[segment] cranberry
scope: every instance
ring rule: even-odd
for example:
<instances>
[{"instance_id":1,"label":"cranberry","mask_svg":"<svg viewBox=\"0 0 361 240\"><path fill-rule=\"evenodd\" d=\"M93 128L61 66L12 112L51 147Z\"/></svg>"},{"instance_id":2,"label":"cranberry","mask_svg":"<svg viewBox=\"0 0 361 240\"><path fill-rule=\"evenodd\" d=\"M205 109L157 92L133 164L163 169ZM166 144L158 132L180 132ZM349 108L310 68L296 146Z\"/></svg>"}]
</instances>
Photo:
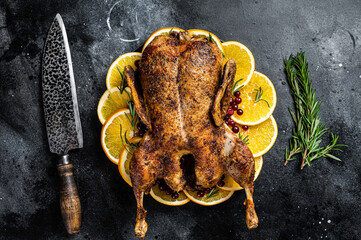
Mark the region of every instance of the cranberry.
<instances>
[{"instance_id":1,"label":"cranberry","mask_svg":"<svg viewBox=\"0 0 361 240\"><path fill-rule=\"evenodd\" d=\"M167 188L165 185L161 184L159 184L159 188L161 191L165 191Z\"/></svg>"},{"instance_id":2,"label":"cranberry","mask_svg":"<svg viewBox=\"0 0 361 240\"><path fill-rule=\"evenodd\" d=\"M176 192L175 192L170 196L174 199L177 199L179 196L180 195Z\"/></svg>"},{"instance_id":3,"label":"cranberry","mask_svg":"<svg viewBox=\"0 0 361 240\"><path fill-rule=\"evenodd\" d=\"M232 109L235 110L239 109L238 108L238 106L239 105L236 104L232 105Z\"/></svg>"},{"instance_id":4,"label":"cranberry","mask_svg":"<svg viewBox=\"0 0 361 240\"><path fill-rule=\"evenodd\" d=\"M230 118L227 114L224 118L224 120L229 120Z\"/></svg>"},{"instance_id":5,"label":"cranberry","mask_svg":"<svg viewBox=\"0 0 361 240\"><path fill-rule=\"evenodd\" d=\"M242 115L243 114L243 110L242 109L238 109L237 112L238 115Z\"/></svg>"},{"instance_id":6,"label":"cranberry","mask_svg":"<svg viewBox=\"0 0 361 240\"><path fill-rule=\"evenodd\" d=\"M235 123L233 120L229 120L228 122L228 126L229 125L233 127L235 124Z\"/></svg>"},{"instance_id":7,"label":"cranberry","mask_svg":"<svg viewBox=\"0 0 361 240\"><path fill-rule=\"evenodd\" d=\"M142 123L139 122L137 125L137 129L139 130L143 130L141 129L143 128Z\"/></svg>"},{"instance_id":8,"label":"cranberry","mask_svg":"<svg viewBox=\"0 0 361 240\"><path fill-rule=\"evenodd\" d=\"M245 132L246 131L250 128L246 125L243 125L242 128Z\"/></svg>"},{"instance_id":9,"label":"cranberry","mask_svg":"<svg viewBox=\"0 0 361 240\"><path fill-rule=\"evenodd\" d=\"M207 188L204 190L205 194L209 194L211 190L210 188Z\"/></svg>"},{"instance_id":10,"label":"cranberry","mask_svg":"<svg viewBox=\"0 0 361 240\"><path fill-rule=\"evenodd\" d=\"M232 108L229 108L227 111L227 115L229 116L233 115L234 112Z\"/></svg>"},{"instance_id":11,"label":"cranberry","mask_svg":"<svg viewBox=\"0 0 361 240\"><path fill-rule=\"evenodd\" d=\"M228 125L229 124L229 120L224 120L224 122Z\"/></svg>"},{"instance_id":12,"label":"cranberry","mask_svg":"<svg viewBox=\"0 0 361 240\"><path fill-rule=\"evenodd\" d=\"M233 125L232 130L234 133L238 133L239 131L239 127L238 126L234 126Z\"/></svg>"},{"instance_id":13,"label":"cranberry","mask_svg":"<svg viewBox=\"0 0 361 240\"><path fill-rule=\"evenodd\" d=\"M197 193L197 197L202 198L204 196L205 192L203 191L198 191Z\"/></svg>"},{"instance_id":14,"label":"cranberry","mask_svg":"<svg viewBox=\"0 0 361 240\"><path fill-rule=\"evenodd\" d=\"M174 192L169 188L165 190L166 195L170 195Z\"/></svg>"},{"instance_id":15,"label":"cranberry","mask_svg":"<svg viewBox=\"0 0 361 240\"><path fill-rule=\"evenodd\" d=\"M235 97L235 102L236 104L240 104L242 101L243 100L239 97L237 97L236 99Z\"/></svg>"},{"instance_id":16,"label":"cranberry","mask_svg":"<svg viewBox=\"0 0 361 240\"><path fill-rule=\"evenodd\" d=\"M223 187L225 185L224 181L220 181L218 184L219 187Z\"/></svg>"},{"instance_id":17,"label":"cranberry","mask_svg":"<svg viewBox=\"0 0 361 240\"><path fill-rule=\"evenodd\" d=\"M144 130L140 130L138 133L139 137L143 137L145 133Z\"/></svg>"},{"instance_id":18,"label":"cranberry","mask_svg":"<svg viewBox=\"0 0 361 240\"><path fill-rule=\"evenodd\" d=\"M232 98L230 98L230 105L233 105L234 101L234 99Z\"/></svg>"},{"instance_id":19,"label":"cranberry","mask_svg":"<svg viewBox=\"0 0 361 240\"><path fill-rule=\"evenodd\" d=\"M236 98L240 97L240 92L238 91L237 90L234 94L234 95Z\"/></svg>"}]
</instances>

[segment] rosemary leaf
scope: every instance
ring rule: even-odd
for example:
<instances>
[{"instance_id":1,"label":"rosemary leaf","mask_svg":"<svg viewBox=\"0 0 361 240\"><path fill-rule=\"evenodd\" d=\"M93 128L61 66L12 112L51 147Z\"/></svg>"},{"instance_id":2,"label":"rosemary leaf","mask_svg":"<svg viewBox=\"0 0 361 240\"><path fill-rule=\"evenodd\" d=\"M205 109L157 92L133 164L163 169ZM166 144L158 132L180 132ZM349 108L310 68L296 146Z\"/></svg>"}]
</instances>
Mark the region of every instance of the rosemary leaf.
<instances>
[{"instance_id":1,"label":"rosemary leaf","mask_svg":"<svg viewBox=\"0 0 361 240\"><path fill-rule=\"evenodd\" d=\"M170 36L174 28L172 27L168 34Z\"/></svg>"},{"instance_id":2,"label":"rosemary leaf","mask_svg":"<svg viewBox=\"0 0 361 240\"><path fill-rule=\"evenodd\" d=\"M239 139L240 139L247 145L249 145L250 141L249 143L249 137L248 139L249 136L248 135L244 137L242 137L244 136L239 133L238 135Z\"/></svg>"},{"instance_id":3,"label":"rosemary leaf","mask_svg":"<svg viewBox=\"0 0 361 240\"><path fill-rule=\"evenodd\" d=\"M232 88L232 94L242 88L244 85L237 86L239 82L240 82L244 79L240 79L238 80L234 83L234 84Z\"/></svg>"},{"instance_id":4,"label":"rosemary leaf","mask_svg":"<svg viewBox=\"0 0 361 240\"><path fill-rule=\"evenodd\" d=\"M213 188L209 194L207 195L206 199L208 199L212 197L213 196L217 195L219 191L220 190L214 190L217 188Z\"/></svg>"},{"instance_id":5,"label":"rosemary leaf","mask_svg":"<svg viewBox=\"0 0 361 240\"><path fill-rule=\"evenodd\" d=\"M254 89L256 92L255 102L263 101L267 103L267 104L270 109L270 106L267 100L263 99L262 100L263 91L261 87L258 89Z\"/></svg>"},{"instance_id":6,"label":"rosemary leaf","mask_svg":"<svg viewBox=\"0 0 361 240\"><path fill-rule=\"evenodd\" d=\"M128 153L132 155L133 154L129 151L129 147L130 148L136 149L138 147L134 144L129 142L129 140L128 140L126 135L127 133L127 131L125 131L124 138L123 140L122 130L122 126L120 123L120 136L123 147L125 148Z\"/></svg>"}]
</instances>

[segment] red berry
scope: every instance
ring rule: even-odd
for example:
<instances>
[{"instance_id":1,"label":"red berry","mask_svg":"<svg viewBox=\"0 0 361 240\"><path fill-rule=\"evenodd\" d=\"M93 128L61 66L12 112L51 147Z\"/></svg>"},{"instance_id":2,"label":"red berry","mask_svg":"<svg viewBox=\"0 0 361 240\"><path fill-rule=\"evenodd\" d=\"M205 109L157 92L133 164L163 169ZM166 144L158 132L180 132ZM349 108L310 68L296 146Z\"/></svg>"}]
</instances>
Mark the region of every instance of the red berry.
<instances>
[{"instance_id":1,"label":"red berry","mask_svg":"<svg viewBox=\"0 0 361 240\"><path fill-rule=\"evenodd\" d=\"M211 190L210 188L207 188L204 190L205 194L209 194Z\"/></svg>"},{"instance_id":2,"label":"red berry","mask_svg":"<svg viewBox=\"0 0 361 240\"><path fill-rule=\"evenodd\" d=\"M233 115L234 112L233 109L229 108L227 111L227 115L229 116Z\"/></svg>"},{"instance_id":3,"label":"red berry","mask_svg":"<svg viewBox=\"0 0 361 240\"><path fill-rule=\"evenodd\" d=\"M165 190L166 195L170 195L174 192L169 188Z\"/></svg>"},{"instance_id":4,"label":"red berry","mask_svg":"<svg viewBox=\"0 0 361 240\"><path fill-rule=\"evenodd\" d=\"M225 185L224 181L220 181L218 184L218 186L223 187Z\"/></svg>"},{"instance_id":5,"label":"red berry","mask_svg":"<svg viewBox=\"0 0 361 240\"><path fill-rule=\"evenodd\" d=\"M243 125L242 128L245 132L246 131L250 128L246 125Z\"/></svg>"},{"instance_id":6,"label":"red berry","mask_svg":"<svg viewBox=\"0 0 361 240\"><path fill-rule=\"evenodd\" d=\"M228 125L229 124L229 120L224 120L224 122Z\"/></svg>"},{"instance_id":7,"label":"red berry","mask_svg":"<svg viewBox=\"0 0 361 240\"><path fill-rule=\"evenodd\" d=\"M230 98L230 104L231 106L234 102L234 99L232 98Z\"/></svg>"},{"instance_id":8,"label":"red berry","mask_svg":"<svg viewBox=\"0 0 361 240\"><path fill-rule=\"evenodd\" d=\"M238 126L234 126L233 125L232 130L234 133L238 133L239 131L239 127Z\"/></svg>"},{"instance_id":9,"label":"red berry","mask_svg":"<svg viewBox=\"0 0 361 240\"><path fill-rule=\"evenodd\" d=\"M234 95L237 99L240 95L240 92L238 91L237 90L234 94Z\"/></svg>"},{"instance_id":10,"label":"red berry","mask_svg":"<svg viewBox=\"0 0 361 240\"><path fill-rule=\"evenodd\" d=\"M140 130L138 133L139 137L143 137L144 135L145 134L143 130Z\"/></svg>"},{"instance_id":11,"label":"red berry","mask_svg":"<svg viewBox=\"0 0 361 240\"><path fill-rule=\"evenodd\" d=\"M197 193L197 197L202 198L204 195L205 194L204 191L198 191Z\"/></svg>"},{"instance_id":12,"label":"red berry","mask_svg":"<svg viewBox=\"0 0 361 240\"><path fill-rule=\"evenodd\" d=\"M239 109L238 108L238 106L239 105L236 104L232 105L232 109L235 110Z\"/></svg>"},{"instance_id":13,"label":"red berry","mask_svg":"<svg viewBox=\"0 0 361 240\"><path fill-rule=\"evenodd\" d=\"M228 122L228 126L229 125L233 127L235 125L235 121L231 120L229 120Z\"/></svg>"},{"instance_id":14,"label":"red berry","mask_svg":"<svg viewBox=\"0 0 361 240\"><path fill-rule=\"evenodd\" d=\"M142 130L142 124L139 122L137 125L137 129L140 130Z\"/></svg>"},{"instance_id":15,"label":"red berry","mask_svg":"<svg viewBox=\"0 0 361 240\"><path fill-rule=\"evenodd\" d=\"M165 191L166 190L166 186L162 184L161 185L160 183L159 188L161 191Z\"/></svg>"},{"instance_id":16,"label":"red berry","mask_svg":"<svg viewBox=\"0 0 361 240\"><path fill-rule=\"evenodd\" d=\"M229 120L230 118L227 114L224 118L224 120Z\"/></svg>"},{"instance_id":17,"label":"red berry","mask_svg":"<svg viewBox=\"0 0 361 240\"><path fill-rule=\"evenodd\" d=\"M176 192L175 192L170 196L174 199L177 199L179 196L180 195Z\"/></svg>"},{"instance_id":18,"label":"red berry","mask_svg":"<svg viewBox=\"0 0 361 240\"><path fill-rule=\"evenodd\" d=\"M243 110L242 109L238 109L237 112L238 115L242 115L243 114Z\"/></svg>"},{"instance_id":19,"label":"red berry","mask_svg":"<svg viewBox=\"0 0 361 240\"><path fill-rule=\"evenodd\" d=\"M240 97L236 97L235 99L235 103L238 104L239 104L243 101L242 100Z\"/></svg>"}]
</instances>

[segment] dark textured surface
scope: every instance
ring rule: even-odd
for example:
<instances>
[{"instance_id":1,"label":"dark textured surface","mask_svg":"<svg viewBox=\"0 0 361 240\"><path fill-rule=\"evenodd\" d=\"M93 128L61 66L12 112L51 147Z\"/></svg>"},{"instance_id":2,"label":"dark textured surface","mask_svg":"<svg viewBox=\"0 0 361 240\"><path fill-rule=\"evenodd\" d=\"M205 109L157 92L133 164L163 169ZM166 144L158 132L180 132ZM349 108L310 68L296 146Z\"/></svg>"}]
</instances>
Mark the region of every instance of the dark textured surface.
<instances>
[{"instance_id":1,"label":"dark textured surface","mask_svg":"<svg viewBox=\"0 0 361 240\"><path fill-rule=\"evenodd\" d=\"M56 13L61 13L66 26L71 49L84 137L84 148L71 152L83 210L83 223L81 231L74 239L132 239L136 213L136 205L131 189L122 179L116 166L108 161L99 143L101 125L97 119L96 110L97 103L105 88L105 78L107 69L117 56L137 49L153 31L162 27L177 26L185 29L196 28L209 30L224 40L234 40L242 42L254 53L257 70L267 75L275 85L278 96L278 103L274 115L278 123L279 135L275 146L265 155L263 169L255 185L255 201L260 223L256 230L247 231L244 220L244 192L237 192L228 202L212 207L204 207L190 203L181 207L170 207L159 204L150 197L146 197L145 206L148 211L149 230L146 239L352 239L360 239L361 231L361 176L360 146L361 128L361 60L361 3L356 1L242 1L197 1L193 3L180 1L64 1L27 1L1 0L0 5L0 182L0 239L60 239L67 238L61 219L57 192L58 180L54 158L48 148L42 110L40 65L42 50L47 31ZM283 166L283 156L293 125L287 109L292 103L283 71L283 57L300 50L306 51L310 64L311 77L319 98L323 100L321 115L332 131L340 135L340 141L351 146L343 153L335 153L345 161L340 163L323 159L314 162L311 168L299 170L300 162ZM139 39L128 43L120 39Z\"/></svg>"}]
</instances>

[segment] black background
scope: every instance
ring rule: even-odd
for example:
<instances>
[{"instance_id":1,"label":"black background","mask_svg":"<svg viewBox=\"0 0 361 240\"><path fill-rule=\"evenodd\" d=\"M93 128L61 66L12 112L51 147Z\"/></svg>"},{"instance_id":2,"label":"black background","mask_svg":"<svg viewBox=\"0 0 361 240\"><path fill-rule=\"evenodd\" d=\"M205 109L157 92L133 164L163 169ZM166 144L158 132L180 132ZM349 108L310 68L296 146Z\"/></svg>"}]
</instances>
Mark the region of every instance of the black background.
<instances>
[{"instance_id":1,"label":"black background","mask_svg":"<svg viewBox=\"0 0 361 240\"><path fill-rule=\"evenodd\" d=\"M101 148L100 139L101 125L98 120L96 110L97 103L106 88L105 79L108 67L119 55L138 49L153 31L163 27L176 26L184 29L199 28L212 32L224 41L235 40L243 43L251 50L255 58L256 70L266 74L272 81L277 91L278 101L274 114L278 123L279 133L276 144L264 157L264 167L255 185L254 199L260 222L256 230L248 231L245 224L244 191L237 192L225 203L212 207L204 207L192 203L179 207L169 207L158 203L149 196L145 197L145 207L148 211L147 219L149 228L146 239L360 239L361 229L360 153L361 113L361 46L361 3L357 1L202 1L117 1L111 0L65 1L31 1L1 0L0 6L0 239L60 239L68 238L61 221L57 191L58 179L53 155L49 152L43 117L41 90L41 55L47 31L56 13L60 13L66 25L72 56L84 137L84 148L71 153L83 209L83 223L81 232L72 239L133 239L136 210L136 204L131 189L122 179L116 166L108 160ZM292 102L284 72L283 59L290 54L305 50L309 61L311 78L318 98L323 100L320 114L327 127L340 136L340 141L350 146L344 153L335 153L343 162L321 159L301 171L299 160L284 166L284 151L290 137L293 124L288 109ZM129 43L120 39L139 39Z\"/></svg>"}]
</instances>

